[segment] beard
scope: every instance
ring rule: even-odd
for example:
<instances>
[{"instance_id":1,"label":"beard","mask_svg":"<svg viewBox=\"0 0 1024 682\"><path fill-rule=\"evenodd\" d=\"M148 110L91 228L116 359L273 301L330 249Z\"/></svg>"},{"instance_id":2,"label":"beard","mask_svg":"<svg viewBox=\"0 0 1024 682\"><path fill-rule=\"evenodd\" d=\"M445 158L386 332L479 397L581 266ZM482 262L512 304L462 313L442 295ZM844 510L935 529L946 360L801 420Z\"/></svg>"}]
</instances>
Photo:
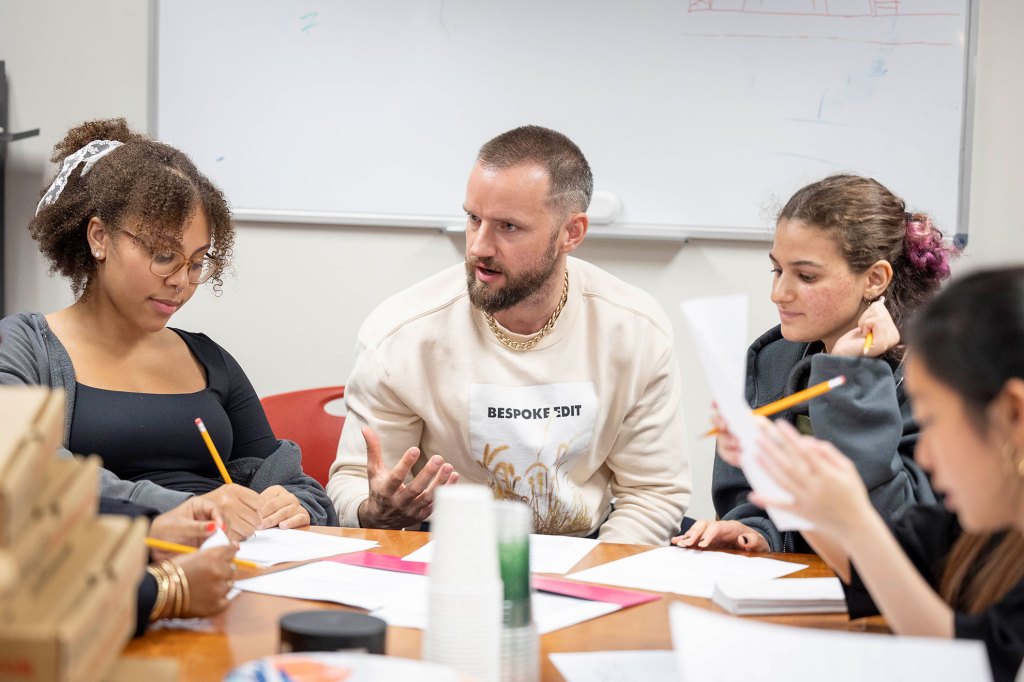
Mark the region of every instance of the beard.
<instances>
[{"instance_id":1,"label":"beard","mask_svg":"<svg viewBox=\"0 0 1024 682\"><path fill-rule=\"evenodd\" d=\"M548 257L535 268L514 275L506 270L491 258L468 258L465 263L468 295L472 304L479 309L489 314L493 314L518 305L539 291L551 278L558 265L557 235L551 241ZM476 279L475 270L477 266L503 273L506 281L504 286L492 290L487 284Z\"/></svg>"}]
</instances>

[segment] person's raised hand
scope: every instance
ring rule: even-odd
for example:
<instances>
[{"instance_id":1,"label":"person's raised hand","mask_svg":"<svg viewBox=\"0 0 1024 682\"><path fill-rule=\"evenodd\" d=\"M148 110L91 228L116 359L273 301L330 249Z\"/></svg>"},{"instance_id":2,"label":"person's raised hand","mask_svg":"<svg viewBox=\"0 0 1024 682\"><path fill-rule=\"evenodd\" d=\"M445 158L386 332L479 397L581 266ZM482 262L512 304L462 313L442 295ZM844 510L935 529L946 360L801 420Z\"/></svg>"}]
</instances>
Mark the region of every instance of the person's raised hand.
<instances>
[{"instance_id":1,"label":"person's raised hand","mask_svg":"<svg viewBox=\"0 0 1024 682\"><path fill-rule=\"evenodd\" d=\"M751 552L769 552L770 548L766 540L759 532L737 521L727 520L710 521L706 520L697 520L684 534L672 538L671 543L683 548L700 549L733 549Z\"/></svg>"},{"instance_id":2,"label":"person's raised hand","mask_svg":"<svg viewBox=\"0 0 1024 682\"><path fill-rule=\"evenodd\" d=\"M834 355L878 357L900 343L900 333L885 304L885 298L881 297L870 304L858 320L857 326L840 337L831 352ZM872 333L872 339L869 346L865 347L868 333Z\"/></svg>"},{"instance_id":3,"label":"person's raised hand","mask_svg":"<svg viewBox=\"0 0 1024 682\"><path fill-rule=\"evenodd\" d=\"M261 502L260 515L262 519L261 529L278 527L288 529L310 525L310 515L294 494L279 485L274 485L264 490L260 495Z\"/></svg>"},{"instance_id":4,"label":"person's raised hand","mask_svg":"<svg viewBox=\"0 0 1024 682\"><path fill-rule=\"evenodd\" d=\"M435 491L438 486L457 483L459 476L453 466L437 455L430 458L419 473L409 482L405 483L406 478L421 455L419 448L411 447L403 455L394 468L389 469L383 461L381 442L371 428L363 427L362 432L367 448L367 473L369 497L361 503L358 512L360 527L394 529L414 527L429 517L432 512Z\"/></svg>"}]
</instances>

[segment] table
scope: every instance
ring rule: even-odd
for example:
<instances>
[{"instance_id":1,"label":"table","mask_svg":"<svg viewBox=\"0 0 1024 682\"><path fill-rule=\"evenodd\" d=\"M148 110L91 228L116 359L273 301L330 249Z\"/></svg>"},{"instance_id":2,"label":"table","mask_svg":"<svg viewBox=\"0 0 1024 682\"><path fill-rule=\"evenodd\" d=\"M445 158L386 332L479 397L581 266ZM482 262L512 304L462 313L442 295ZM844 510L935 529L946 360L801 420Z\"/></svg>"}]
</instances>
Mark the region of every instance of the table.
<instances>
[{"instance_id":1,"label":"table","mask_svg":"<svg viewBox=\"0 0 1024 682\"><path fill-rule=\"evenodd\" d=\"M230 670L250 660L278 652L278 619L289 612L321 608L328 609L357 610L331 603L307 601L242 592L226 611L208 620L210 632L201 632L171 629L157 629L130 643L124 652L126 657L169 657L179 660L181 681L219 681ZM681 601L717 610L710 600L666 594L663 599L632 607L543 636L541 640L542 680L559 681L563 679L548 659L548 653L559 652L671 648L668 614L670 601ZM313 528L312 531L377 541L381 545L372 551L403 556L417 549L430 539L427 533L362 529ZM884 623L879 617L850 622L845 614L758 617L762 620L807 627L886 632ZM386 654L411 658L420 658L422 631L413 629L390 627L387 634ZM575 567L580 570L645 551L651 547L601 543ZM773 554L765 556L810 565L791 577L827 577L833 574L817 556L801 554Z\"/></svg>"}]
</instances>

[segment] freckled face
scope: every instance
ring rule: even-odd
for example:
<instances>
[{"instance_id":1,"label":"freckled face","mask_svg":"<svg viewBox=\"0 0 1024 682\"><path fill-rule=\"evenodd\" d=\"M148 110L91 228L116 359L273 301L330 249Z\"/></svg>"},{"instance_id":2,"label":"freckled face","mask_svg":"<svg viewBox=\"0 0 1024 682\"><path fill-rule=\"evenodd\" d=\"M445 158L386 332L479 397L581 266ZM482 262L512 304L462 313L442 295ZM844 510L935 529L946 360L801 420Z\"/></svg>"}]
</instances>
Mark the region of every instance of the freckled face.
<instances>
[{"instance_id":1,"label":"freckled face","mask_svg":"<svg viewBox=\"0 0 1024 682\"><path fill-rule=\"evenodd\" d=\"M915 460L930 473L933 488L945 494L944 505L955 513L964 529L973 532L987 532L1005 529L1014 523L1019 513L1021 492L1017 474L1007 455L1002 452L1003 443L993 442L978 430L978 425L969 417L963 401L954 390L934 377L919 359L910 354L906 363L907 387L912 397L913 412L921 430L915 450Z\"/></svg>"},{"instance_id":2,"label":"freckled face","mask_svg":"<svg viewBox=\"0 0 1024 682\"><path fill-rule=\"evenodd\" d=\"M838 245L827 230L818 229L798 220L781 220L777 226L774 243L769 255L774 275L770 300L777 305L784 339L796 342L824 341L827 350L831 349L837 339L855 326L864 309L863 298L867 283L867 273L857 274L851 270Z\"/></svg>"}]
</instances>

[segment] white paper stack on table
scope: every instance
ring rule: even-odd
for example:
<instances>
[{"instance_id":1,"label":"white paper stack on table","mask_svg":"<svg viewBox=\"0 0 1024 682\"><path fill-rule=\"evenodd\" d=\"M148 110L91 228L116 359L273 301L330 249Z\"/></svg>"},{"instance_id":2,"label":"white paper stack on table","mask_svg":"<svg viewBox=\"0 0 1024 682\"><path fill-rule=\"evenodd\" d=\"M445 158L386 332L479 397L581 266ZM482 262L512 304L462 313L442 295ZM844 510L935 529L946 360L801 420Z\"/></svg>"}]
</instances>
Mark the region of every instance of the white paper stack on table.
<instances>
[{"instance_id":1,"label":"white paper stack on table","mask_svg":"<svg viewBox=\"0 0 1024 682\"><path fill-rule=\"evenodd\" d=\"M838 578L817 578L774 580L753 580L733 578L721 580L716 583L712 597L713 602L729 612L739 615L761 615L815 613L845 613L847 609L844 591Z\"/></svg>"}]
</instances>

